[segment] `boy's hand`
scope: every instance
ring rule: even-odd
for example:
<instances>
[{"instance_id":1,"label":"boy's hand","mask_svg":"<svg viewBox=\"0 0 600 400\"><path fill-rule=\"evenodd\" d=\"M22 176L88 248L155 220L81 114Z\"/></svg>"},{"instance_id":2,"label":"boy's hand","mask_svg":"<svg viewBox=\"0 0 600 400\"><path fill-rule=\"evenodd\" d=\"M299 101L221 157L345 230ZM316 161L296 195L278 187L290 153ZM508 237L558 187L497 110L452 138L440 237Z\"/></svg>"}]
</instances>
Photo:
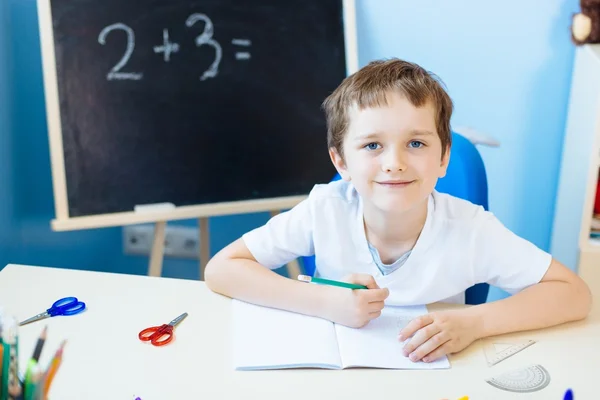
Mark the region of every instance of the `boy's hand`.
<instances>
[{"instance_id":1,"label":"boy's hand","mask_svg":"<svg viewBox=\"0 0 600 400\"><path fill-rule=\"evenodd\" d=\"M343 281L367 286L368 289L351 289L329 286L329 299L326 313L328 319L334 322L354 328L359 328L364 326L371 320L379 317L384 306L384 300L389 296L389 290L386 288L380 289L372 276L365 274L353 274L344 278Z\"/></svg>"},{"instance_id":2,"label":"boy's hand","mask_svg":"<svg viewBox=\"0 0 600 400\"><path fill-rule=\"evenodd\" d=\"M404 341L409 338L403 349L403 353L414 362L421 360L425 362L431 362L445 355L461 351L478 338L479 320L463 310L450 310L448 311L434 312L416 318L400 331L399 340Z\"/></svg>"}]
</instances>

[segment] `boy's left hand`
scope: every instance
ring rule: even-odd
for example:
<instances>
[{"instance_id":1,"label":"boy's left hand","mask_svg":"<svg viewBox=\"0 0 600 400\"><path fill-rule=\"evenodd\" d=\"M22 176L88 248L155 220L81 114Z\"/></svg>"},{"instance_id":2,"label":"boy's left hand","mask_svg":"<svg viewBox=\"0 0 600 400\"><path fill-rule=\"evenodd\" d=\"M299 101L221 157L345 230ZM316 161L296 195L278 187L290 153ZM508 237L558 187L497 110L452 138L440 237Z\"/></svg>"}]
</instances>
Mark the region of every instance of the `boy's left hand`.
<instances>
[{"instance_id":1,"label":"boy's left hand","mask_svg":"<svg viewBox=\"0 0 600 400\"><path fill-rule=\"evenodd\" d=\"M461 351L478 338L479 321L475 316L463 310L449 310L447 311L433 312L416 318L400 331L399 340L404 341L409 338L403 349L403 353L414 362L421 360L425 362L431 362L445 355Z\"/></svg>"}]
</instances>

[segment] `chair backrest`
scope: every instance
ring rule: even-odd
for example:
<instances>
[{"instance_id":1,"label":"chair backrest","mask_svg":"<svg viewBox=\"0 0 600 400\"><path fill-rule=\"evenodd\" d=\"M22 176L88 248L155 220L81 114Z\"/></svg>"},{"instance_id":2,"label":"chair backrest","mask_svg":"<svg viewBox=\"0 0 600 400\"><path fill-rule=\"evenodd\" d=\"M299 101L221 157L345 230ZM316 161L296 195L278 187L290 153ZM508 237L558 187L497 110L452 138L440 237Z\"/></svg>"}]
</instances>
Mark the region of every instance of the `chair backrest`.
<instances>
[{"instance_id":1,"label":"chair backrest","mask_svg":"<svg viewBox=\"0 0 600 400\"><path fill-rule=\"evenodd\" d=\"M452 146L450 162L445 177L439 179L435 189L440 192L445 193L467 200L488 210L488 189L486 172L484 164L480 154L476 147L466 138L456 133L452 133Z\"/></svg>"},{"instance_id":2,"label":"chair backrest","mask_svg":"<svg viewBox=\"0 0 600 400\"><path fill-rule=\"evenodd\" d=\"M464 199L481 206L488 211L488 190L486 170L480 154L476 147L466 138L456 133L452 133L452 147L450 161L445 177L439 179L435 189L440 192L445 193ZM465 304L481 304L487 301L490 286L486 283L479 283L467 289L465 293Z\"/></svg>"},{"instance_id":3,"label":"chair backrest","mask_svg":"<svg viewBox=\"0 0 600 400\"><path fill-rule=\"evenodd\" d=\"M456 133L452 133L452 148L450 162L447 171L446 176L438 180L436 191L449 194L467 200L488 210L488 193L487 178L484 163L478 150L469 140ZM465 304L481 304L486 302L490 286L486 283L481 283L468 288L465 293ZM315 261L314 257L302 257L304 273L308 275L313 275L315 271ZM340 176L336 174L332 181L339 180Z\"/></svg>"}]
</instances>

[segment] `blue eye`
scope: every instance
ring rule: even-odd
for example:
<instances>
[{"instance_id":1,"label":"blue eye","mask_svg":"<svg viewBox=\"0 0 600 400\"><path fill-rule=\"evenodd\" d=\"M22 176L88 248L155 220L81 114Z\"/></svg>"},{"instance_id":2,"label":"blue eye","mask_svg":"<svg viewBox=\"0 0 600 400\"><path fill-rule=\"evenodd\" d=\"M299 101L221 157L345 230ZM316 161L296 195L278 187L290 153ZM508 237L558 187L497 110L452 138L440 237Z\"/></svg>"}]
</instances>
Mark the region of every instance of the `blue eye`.
<instances>
[{"instance_id":1,"label":"blue eye","mask_svg":"<svg viewBox=\"0 0 600 400\"><path fill-rule=\"evenodd\" d=\"M373 141L372 143L370 143L365 146L364 147L369 150L376 150L381 146Z\"/></svg>"},{"instance_id":2,"label":"blue eye","mask_svg":"<svg viewBox=\"0 0 600 400\"><path fill-rule=\"evenodd\" d=\"M414 140L409 143L409 147L414 148L420 148L424 146L425 145L421 142L416 140Z\"/></svg>"}]
</instances>

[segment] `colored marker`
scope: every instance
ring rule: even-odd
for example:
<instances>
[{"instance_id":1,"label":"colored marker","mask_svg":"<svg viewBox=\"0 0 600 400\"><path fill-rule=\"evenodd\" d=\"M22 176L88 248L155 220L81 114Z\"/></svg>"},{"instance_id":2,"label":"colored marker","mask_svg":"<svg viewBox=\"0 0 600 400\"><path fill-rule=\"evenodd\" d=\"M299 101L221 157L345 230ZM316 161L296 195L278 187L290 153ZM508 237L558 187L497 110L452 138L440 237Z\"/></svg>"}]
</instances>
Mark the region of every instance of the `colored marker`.
<instances>
[{"instance_id":1,"label":"colored marker","mask_svg":"<svg viewBox=\"0 0 600 400\"><path fill-rule=\"evenodd\" d=\"M7 371L4 371L4 362L3 358L4 354L3 333L3 319L4 317L3 310L0 306L0 399L2 399L8 395L4 395L4 386L7 386L7 375Z\"/></svg>"},{"instance_id":2,"label":"colored marker","mask_svg":"<svg viewBox=\"0 0 600 400\"><path fill-rule=\"evenodd\" d=\"M30 389L28 387L33 384L32 383L32 376L35 372L35 371L39 369L39 366L37 361L31 358L28 362L26 370L24 382L25 386L26 399L24 400L28 400Z\"/></svg>"},{"instance_id":3,"label":"colored marker","mask_svg":"<svg viewBox=\"0 0 600 400\"><path fill-rule=\"evenodd\" d=\"M362 285L343 282L326 279L308 276L309 275L299 275L298 280L309 283L314 283L334 286L352 289L367 289L367 286Z\"/></svg>"},{"instance_id":4,"label":"colored marker","mask_svg":"<svg viewBox=\"0 0 600 400\"><path fill-rule=\"evenodd\" d=\"M564 400L573 400L574 398L573 393L571 389L568 389L565 393L563 399Z\"/></svg>"},{"instance_id":5,"label":"colored marker","mask_svg":"<svg viewBox=\"0 0 600 400\"><path fill-rule=\"evenodd\" d=\"M35 396L36 392L39 388L39 384L42 373L39 364L31 359L27 369L27 376L24 385L24 400L35 400Z\"/></svg>"},{"instance_id":6,"label":"colored marker","mask_svg":"<svg viewBox=\"0 0 600 400\"><path fill-rule=\"evenodd\" d=\"M4 348L1 338L0 340L0 397L2 394L2 389L4 385L3 364L4 366L3 359Z\"/></svg>"}]
</instances>

